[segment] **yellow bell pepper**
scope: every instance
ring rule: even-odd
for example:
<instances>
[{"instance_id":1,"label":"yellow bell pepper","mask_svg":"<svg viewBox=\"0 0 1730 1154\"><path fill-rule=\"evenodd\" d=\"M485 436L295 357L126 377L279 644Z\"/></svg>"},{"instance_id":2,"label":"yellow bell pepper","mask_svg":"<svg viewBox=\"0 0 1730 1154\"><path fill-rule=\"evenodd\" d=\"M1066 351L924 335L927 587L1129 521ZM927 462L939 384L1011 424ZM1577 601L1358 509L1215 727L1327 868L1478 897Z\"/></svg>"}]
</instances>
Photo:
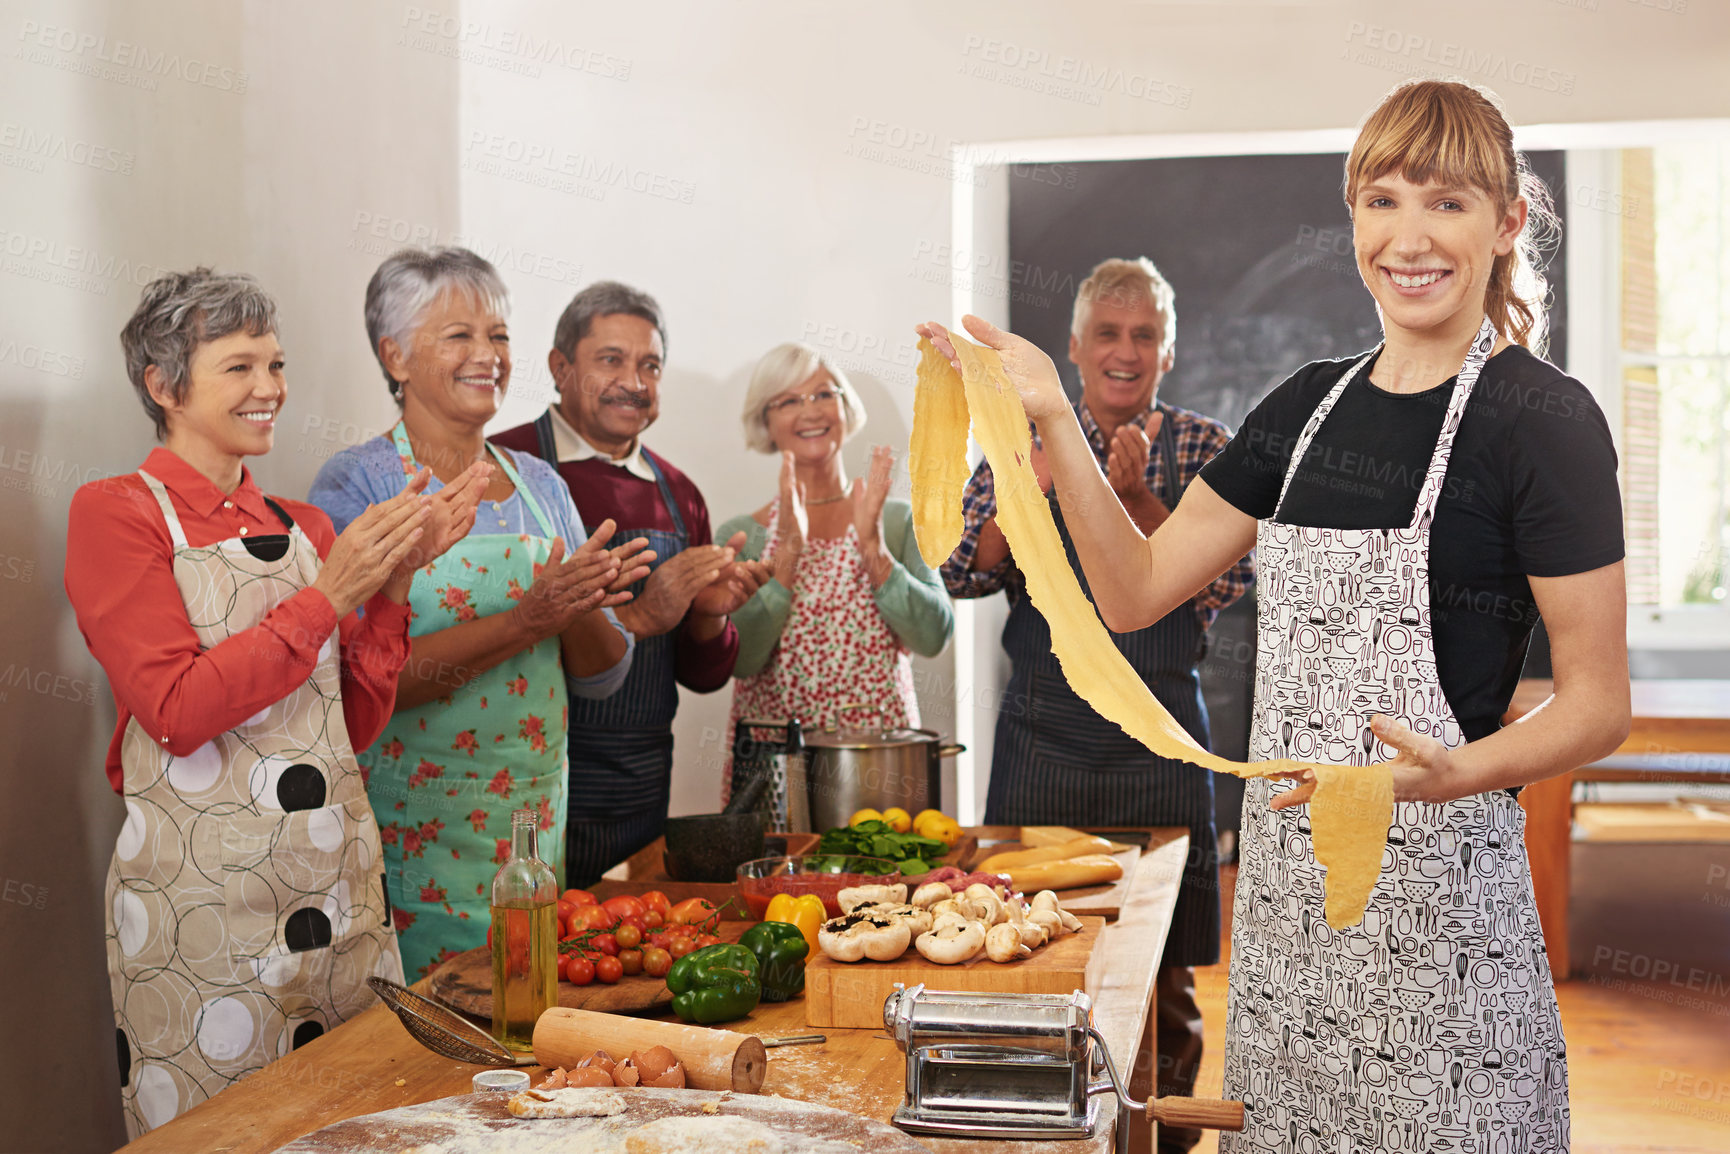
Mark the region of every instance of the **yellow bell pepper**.
<instances>
[{"instance_id":1,"label":"yellow bell pepper","mask_svg":"<svg viewBox=\"0 0 1730 1154\"><path fill-rule=\"evenodd\" d=\"M818 933L827 915L822 899L814 894L793 895L782 893L772 897L765 913L763 921L785 922L798 928L807 941L809 948L806 958L807 963L819 954Z\"/></svg>"}]
</instances>

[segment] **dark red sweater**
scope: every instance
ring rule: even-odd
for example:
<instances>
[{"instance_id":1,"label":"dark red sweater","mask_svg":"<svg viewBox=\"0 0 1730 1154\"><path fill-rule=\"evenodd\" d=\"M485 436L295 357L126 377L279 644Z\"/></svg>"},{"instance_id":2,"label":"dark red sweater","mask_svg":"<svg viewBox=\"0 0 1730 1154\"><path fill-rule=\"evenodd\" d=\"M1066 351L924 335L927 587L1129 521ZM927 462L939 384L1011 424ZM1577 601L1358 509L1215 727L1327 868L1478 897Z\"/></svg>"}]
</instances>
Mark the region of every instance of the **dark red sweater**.
<instances>
[{"instance_id":1,"label":"dark red sweater","mask_svg":"<svg viewBox=\"0 0 1730 1154\"><path fill-rule=\"evenodd\" d=\"M558 470L569 487L583 524L590 530L609 517L624 531L651 529L672 532L675 526L661 499L657 486L598 456L583 461L556 462ZM714 691L724 686L731 677L738 649L738 634L730 620L716 637L701 643L690 637L690 615L675 629L675 676L678 683L700 694ZM712 531L707 507L694 482L659 455L655 455L683 518L690 545L710 545ZM494 444L541 457L539 440L532 422L501 432L489 438Z\"/></svg>"}]
</instances>

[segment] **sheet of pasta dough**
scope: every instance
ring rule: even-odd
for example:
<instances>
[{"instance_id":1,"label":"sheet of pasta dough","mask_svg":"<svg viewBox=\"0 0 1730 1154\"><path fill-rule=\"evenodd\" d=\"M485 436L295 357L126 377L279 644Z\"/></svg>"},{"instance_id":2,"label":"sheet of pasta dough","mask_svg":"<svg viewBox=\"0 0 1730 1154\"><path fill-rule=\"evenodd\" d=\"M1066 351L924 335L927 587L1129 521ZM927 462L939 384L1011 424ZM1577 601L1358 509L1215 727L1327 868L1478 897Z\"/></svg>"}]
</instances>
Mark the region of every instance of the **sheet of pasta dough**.
<instances>
[{"instance_id":1,"label":"sheet of pasta dough","mask_svg":"<svg viewBox=\"0 0 1730 1154\"><path fill-rule=\"evenodd\" d=\"M920 343L918 397L932 400L915 408L910 467L915 481L947 486L943 494L915 504L915 533L922 546L950 540L947 509L959 513L968 470L941 469L921 456L934 452L959 453L964 467L968 420L993 469L998 524L1005 534L1034 604L1050 623L1054 651L1073 690L1099 713L1157 754L1239 777L1267 776L1307 769L1315 771L1318 786L1309 804L1315 854L1326 870L1325 918L1336 930L1358 923L1380 872L1393 805L1391 774L1386 766L1353 767L1280 760L1238 763L1202 749L1162 706L1113 643L1071 569L1048 504L1030 467L1031 438L1025 411L995 351L952 336L963 370L961 374L924 339ZM966 397L964 406L939 401L943 395ZM939 420L950 428L930 428Z\"/></svg>"}]
</instances>

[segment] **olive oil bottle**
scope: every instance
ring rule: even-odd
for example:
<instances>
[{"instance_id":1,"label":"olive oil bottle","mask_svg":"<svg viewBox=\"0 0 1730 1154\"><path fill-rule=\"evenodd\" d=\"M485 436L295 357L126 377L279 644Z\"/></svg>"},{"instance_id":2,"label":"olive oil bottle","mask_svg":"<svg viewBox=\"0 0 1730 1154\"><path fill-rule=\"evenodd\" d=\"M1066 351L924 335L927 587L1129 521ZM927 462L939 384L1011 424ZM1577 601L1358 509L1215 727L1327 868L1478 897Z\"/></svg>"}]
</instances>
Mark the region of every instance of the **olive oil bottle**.
<instances>
[{"instance_id":1,"label":"olive oil bottle","mask_svg":"<svg viewBox=\"0 0 1730 1154\"><path fill-rule=\"evenodd\" d=\"M493 1035L506 1046L519 1051L531 1051L533 1030L539 1015L556 1003L557 969L557 884L552 869L539 858L536 843L538 812L526 809L513 812L510 854L493 879L490 899L493 984Z\"/></svg>"}]
</instances>

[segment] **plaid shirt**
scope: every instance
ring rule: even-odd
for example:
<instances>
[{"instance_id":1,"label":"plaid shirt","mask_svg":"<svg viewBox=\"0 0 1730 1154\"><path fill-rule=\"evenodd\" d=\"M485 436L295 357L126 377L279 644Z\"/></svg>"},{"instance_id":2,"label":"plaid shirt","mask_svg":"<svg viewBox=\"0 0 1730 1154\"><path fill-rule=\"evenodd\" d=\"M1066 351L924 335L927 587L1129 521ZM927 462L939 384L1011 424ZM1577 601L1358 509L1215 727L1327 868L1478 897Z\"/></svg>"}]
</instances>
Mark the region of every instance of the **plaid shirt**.
<instances>
[{"instance_id":1,"label":"plaid shirt","mask_svg":"<svg viewBox=\"0 0 1730 1154\"><path fill-rule=\"evenodd\" d=\"M993 477L989 463L982 460L963 494L964 532L956 549L939 570L949 593L956 598L982 597L1005 589L1012 602L1021 596L1026 584L1011 555L991 570L977 571L972 568L983 523L997 514ZM1225 426L1216 420L1160 402L1142 414L1141 421L1157 407L1175 437L1179 483L1186 487L1208 461L1225 447L1231 436ZM1254 580L1252 553L1241 559L1194 598L1193 605L1202 629L1209 629L1219 611L1240 598ZM1103 473L1110 453L1105 435L1084 402L1075 407L1084 432ZM1144 479L1151 493L1159 494L1163 476L1162 437L1153 437Z\"/></svg>"}]
</instances>

